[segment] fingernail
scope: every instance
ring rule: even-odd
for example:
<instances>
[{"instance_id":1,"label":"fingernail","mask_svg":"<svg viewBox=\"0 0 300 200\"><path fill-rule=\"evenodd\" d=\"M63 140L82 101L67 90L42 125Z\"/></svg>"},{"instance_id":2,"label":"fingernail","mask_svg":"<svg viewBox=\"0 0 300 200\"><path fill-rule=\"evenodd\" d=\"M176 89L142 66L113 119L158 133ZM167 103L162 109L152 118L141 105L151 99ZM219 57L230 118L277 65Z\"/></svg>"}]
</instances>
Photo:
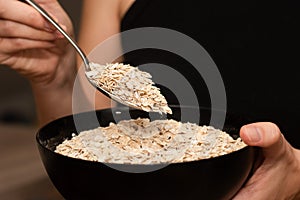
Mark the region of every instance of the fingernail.
<instances>
[{"instance_id":1,"label":"fingernail","mask_svg":"<svg viewBox=\"0 0 300 200\"><path fill-rule=\"evenodd\" d=\"M248 126L246 129L246 133L248 138L250 141L251 142L256 143L260 141L262 137L261 135L261 131L260 128L255 127L251 126Z\"/></svg>"}]
</instances>

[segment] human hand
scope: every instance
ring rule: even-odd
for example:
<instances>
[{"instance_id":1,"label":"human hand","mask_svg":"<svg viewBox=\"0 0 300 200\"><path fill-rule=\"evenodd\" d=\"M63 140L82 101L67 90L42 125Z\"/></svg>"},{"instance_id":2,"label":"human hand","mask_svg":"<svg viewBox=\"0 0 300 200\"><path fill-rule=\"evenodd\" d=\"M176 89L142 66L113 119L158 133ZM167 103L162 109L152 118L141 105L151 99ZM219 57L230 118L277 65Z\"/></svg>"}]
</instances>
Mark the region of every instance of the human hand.
<instances>
[{"instance_id":1,"label":"human hand","mask_svg":"<svg viewBox=\"0 0 300 200\"><path fill-rule=\"evenodd\" d=\"M16 0L0 0L0 63L9 66L29 79L34 86L39 85L50 85L55 82L55 85L58 86L66 82L67 80L74 79L74 73L76 69L75 64L75 57L73 49L66 45L66 40L64 40L62 35L51 25L33 8L29 5ZM54 18L72 35L73 30L71 22L69 18L56 0L35 0L50 13L55 14Z\"/></svg>"},{"instance_id":2,"label":"human hand","mask_svg":"<svg viewBox=\"0 0 300 200\"><path fill-rule=\"evenodd\" d=\"M259 122L243 126L240 131L240 135L243 141L249 145L261 147L259 158L257 160L257 166L253 175L233 199L236 200L244 200L253 199L257 200L276 199L282 200L285 199L300 199L300 151L294 148L289 144L281 133L279 129L275 124L268 122Z\"/></svg>"},{"instance_id":3,"label":"human hand","mask_svg":"<svg viewBox=\"0 0 300 200\"><path fill-rule=\"evenodd\" d=\"M18 0L0 0L0 63L8 66L15 70L27 78L31 84L36 105L37 116L41 125L59 117L72 113L72 97L73 85L77 74L76 57L75 50L51 24L31 6ZM71 21L65 12L61 7L57 0L36 0L37 3L51 14L56 21L63 27L68 34L73 35L73 29Z\"/></svg>"}]
</instances>

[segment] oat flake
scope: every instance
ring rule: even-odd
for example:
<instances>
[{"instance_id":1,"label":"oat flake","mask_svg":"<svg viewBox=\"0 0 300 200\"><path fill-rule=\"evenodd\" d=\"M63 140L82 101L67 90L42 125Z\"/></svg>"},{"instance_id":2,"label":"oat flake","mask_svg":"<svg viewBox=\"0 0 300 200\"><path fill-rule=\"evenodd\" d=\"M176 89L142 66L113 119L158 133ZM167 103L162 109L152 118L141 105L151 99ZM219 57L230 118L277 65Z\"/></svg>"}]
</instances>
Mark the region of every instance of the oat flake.
<instances>
[{"instance_id":1,"label":"oat flake","mask_svg":"<svg viewBox=\"0 0 300 200\"><path fill-rule=\"evenodd\" d=\"M166 100L158 88L154 86L154 82L151 80L152 76L148 73L140 70L136 67L120 63L102 65L95 63L90 63L91 71L87 73L88 77L92 81L98 86L104 89L114 95L118 97L123 101L135 105L136 107L148 112L150 111L162 113L167 113L172 114L172 111L168 105Z\"/></svg>"},{"instance_id":2,"label":"oat flake","mask_svg":"<svg viewBox=\"0 0 300 200\"><path fill-rule=\"evenodd\" d=\"M235 140L228 134L211 126L199 126L193 123L183 123L172 120L159 120L151 121L146 118L137 118L139 119L123 120L116 124L111 122L108 127L100 127L95 129L84 131L57 146L55 152L75 158L93 161L125 164L123 163L138 164L150 164L167 163L184 162L205 159L219 156L236 151L247 145L239 138Z\"/></svg>"}]
</instances>

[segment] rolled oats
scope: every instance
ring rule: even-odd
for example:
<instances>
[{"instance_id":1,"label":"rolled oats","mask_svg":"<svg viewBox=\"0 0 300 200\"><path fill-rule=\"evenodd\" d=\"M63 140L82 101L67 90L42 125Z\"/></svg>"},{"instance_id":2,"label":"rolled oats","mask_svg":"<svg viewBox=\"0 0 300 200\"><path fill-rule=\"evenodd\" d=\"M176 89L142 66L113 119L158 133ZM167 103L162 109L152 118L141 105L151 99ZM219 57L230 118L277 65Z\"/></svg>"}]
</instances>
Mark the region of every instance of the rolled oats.
<instances>
[{"instance_id":1,"label":"rolled oats","mask_svg":"<svg viewBox=\"0 0 300 200\"><path fill-rule=\"evenodd\" d=\"M191 123L183 123L172 120L159 120L151 121L146 118L137 118L139 119L123 120L116 124L111 122L108 127L100 127L95 129L84 131L57 146L55 152L68 156L93 161L114 163L149 164L184 162L205 159L224 155L240 149L247 145L240 139L235 140L228 134L211 126L201 126Z\"/></svg>"},{"instance_id":2,"label":"rolled oats","mask_svg":"<svg viewBox=\"0 0 300 200\"><path fill-rule=\"evenodd\" d=\"M90 66L92 71L87 73L90 80L94 82L97 86L102 88L121 99L123 102L127 102L131 104L135 105L136 108L139 108L148 112L150 111L162 113L167 113L172 114L172 111L168 105L166 99L161 93L159 89L155 86L153 81L151 80L152 76L148 73L140 70L136 67L120 63L101 65L95 63L91 63Z\"/></svg>"}]
</instances>

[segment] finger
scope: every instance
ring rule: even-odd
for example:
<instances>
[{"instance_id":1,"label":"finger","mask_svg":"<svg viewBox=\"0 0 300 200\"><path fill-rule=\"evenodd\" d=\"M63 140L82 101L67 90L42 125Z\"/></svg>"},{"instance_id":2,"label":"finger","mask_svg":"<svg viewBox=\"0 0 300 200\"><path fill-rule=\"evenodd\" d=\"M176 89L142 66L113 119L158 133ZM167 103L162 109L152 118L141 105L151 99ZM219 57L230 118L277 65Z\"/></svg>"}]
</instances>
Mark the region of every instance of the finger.
<instances>
[{"instance_id":1,"label":"finger","mask_svg":"<svg viewBox=\"0 0 300 200\"><path fill-rule=\"evenodd\" d=\"M38 38L40 40L53 40L57 38L59 36L55 33L57 32L49 32L34 28L17 22L5 20L0 20L0 37L15 37L27 39L36 39Z\"/></svg>"},{"instance_id":2,"label":"finger","mask_svg":"<svg viewBox=\"0 0 300 200\"><path fill-rule=\"evenodd\" d=\"M56 45L53 41L49 41L33 40L26 39L20 38L0 38L0 51L3 53L13 53L18 52L24 50L38 48L36 49L44 48L48 48L55 47Z\"/></svg>"},{"instance_id":3,"label":"finger","mask_svg":"<svg viewBox=\"0 0 300 200\"><path fill-rule=\"evenodd\" d=\"M255 199L285 199L286 194L294 194L294 191L287 191L295 185L299 185L297 181L283 182L291 179L286 176L296 177L299 172L299 162L292 147L284 137L277 125L269 122L260 122L243 126L240 131L240 135L243 141L249 145L262 147L261 152L264 159L260 166L256 170L255 172L235 197L234 200Z\"/></svg>"},{"instance_id":4,"label":"finger","mask_svg":"<svg viewBox=\"0 0 300 200\"><path fill-rule=\"evenodd\" d=\"M243 126L240 131L240 135L243 141L247 144L251 146L255 146L262 147L263 149L263 153L265 157L270 158L276 156L278 156L277 157L281 155L285 149L283 145L285 144L283 136L280 130L277 125L274 124L269 122L258 122L260 123L255 123Z\"/></svg>"},{"instance_id":5,"label":"finger","mask_svg":"<svg viewBox=\"0 0 300 200\"><path fill-rule=\"evenodd\" d=\"M243 126L240 131L240 134L242 138L248 145L255 146L264 147L268 147L272 145L277 142L280 137L281 133L279 129L275 124L268 122L257 122L259 123L254 123Z\"/></svg>"},{"instance_id":6,"label":"finger","mask_svg":"<svg viewBox=\"0 0 300 200\"><path fill-rule=\"evenodd\" d=\"M31 26L34 28L42 30L51 31L55 30L53 26L48 23L44 18L44 17L39 14L34 8L27 4L19 1L15 1L11 0L10 1L4 0L0 0L1 9L0 10L0 18L17 22L22 23L26 25Z\"/></svg>"}]
</instances>

